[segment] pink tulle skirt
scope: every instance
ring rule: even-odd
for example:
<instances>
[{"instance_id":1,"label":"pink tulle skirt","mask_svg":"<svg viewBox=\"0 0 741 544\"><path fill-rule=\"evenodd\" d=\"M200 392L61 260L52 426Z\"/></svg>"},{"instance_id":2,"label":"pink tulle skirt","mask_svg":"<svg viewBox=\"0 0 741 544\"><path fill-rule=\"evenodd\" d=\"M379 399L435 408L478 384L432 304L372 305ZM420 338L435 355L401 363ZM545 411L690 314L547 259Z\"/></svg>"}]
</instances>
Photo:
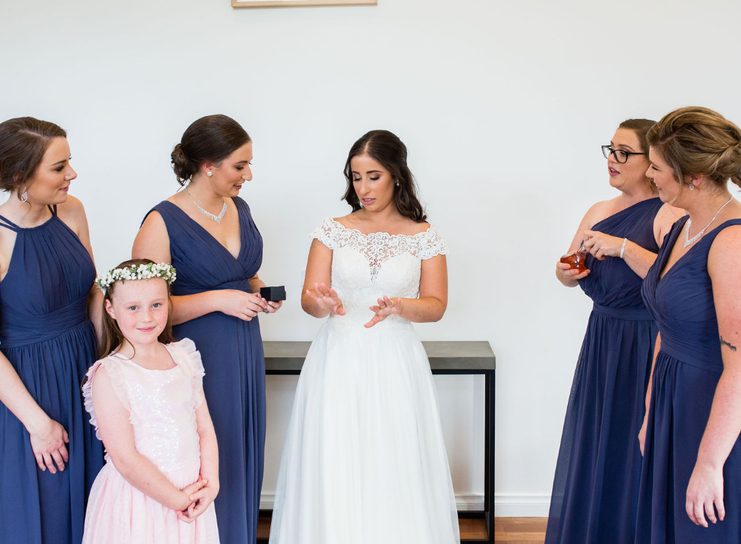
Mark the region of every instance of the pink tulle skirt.
<instances>
[{"instance_id":1,"label":"pink tulle skirt","mask_svg":"<svg viewBox=\"0 0 741 544\"><path fill-rule=\"evenodd\" d=\"M109 460L97 477L92 487L86 514L83 544L131 544L219 544L219 538L214 505L210 505L207 510L192 523L186 523L179 520L175 511L164 506L135 488L123 478ZM195 465L195 478L192 468L178 470L167 474L168 479L180 489L194 482L197 478L199 466Z\"/></svg>"}]
</instances>

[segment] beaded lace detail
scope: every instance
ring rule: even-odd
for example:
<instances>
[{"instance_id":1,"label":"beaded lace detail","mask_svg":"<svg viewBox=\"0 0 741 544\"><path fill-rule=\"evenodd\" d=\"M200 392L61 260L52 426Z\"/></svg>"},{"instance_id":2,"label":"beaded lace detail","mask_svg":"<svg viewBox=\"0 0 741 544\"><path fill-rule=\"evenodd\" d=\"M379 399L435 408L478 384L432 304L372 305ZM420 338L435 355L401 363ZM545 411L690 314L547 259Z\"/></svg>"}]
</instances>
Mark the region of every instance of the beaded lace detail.
<instances>
[{"instance_id":1,"label":"beaded lace detail","mask_svg":"<svg viewBox=\"0 0 741 544\"><path fill-rule=\"evenodd\" d=\"M350 248L356 250L367 259L371 270L371 280L376 281L383 263L393 257L405 254L409 254L421 260L425 260L440 254L448 254L448 249L444 241L434 226L430 226L426 231L413 235L393 235L381 232L365 234L355 229L349 229L333 219L328 217L310 236L317 239L330 249Z\"/></svg>"},{"instance_id":2,"label":"beaded lace detail","mask_svg":"<svg viewBox=\"0 0 741 544\"><path fill-rule=\"evenodd\" d=\"M345 331L365 330L362 326L374 316L368 307L377 303L377 299L386 296L391 297L418 298L421 275L421 261L448 252L447 246L432 225L427 231L413 235L391 235L383 232L366 234L354 229L349 229L328 217L311 235L333 251L331 284L342 301L346 316L331 315L329 321L335 329ZM372 329L411 328L411 323L397 315L391 315Z\"/></svg>"}]
</instances>

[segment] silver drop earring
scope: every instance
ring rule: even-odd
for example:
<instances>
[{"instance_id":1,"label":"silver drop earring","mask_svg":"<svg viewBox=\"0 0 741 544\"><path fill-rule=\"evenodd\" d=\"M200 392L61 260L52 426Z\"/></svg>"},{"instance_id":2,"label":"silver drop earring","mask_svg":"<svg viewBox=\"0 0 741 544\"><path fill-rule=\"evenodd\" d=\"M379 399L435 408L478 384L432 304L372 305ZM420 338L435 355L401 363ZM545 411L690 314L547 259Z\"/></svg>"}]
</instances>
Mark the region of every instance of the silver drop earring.
<instances>
[{"instance_id":1,"label":"silver drop earring","mask_svg":"<svg viewBox=\"0 0 741 544\"><path fill-rule=\"evenodd\" d=\"M27 187L24 187L24 188L21 194L20 198L23 203L26 203L28 200L28 196Z\"/></svg>"}]
</instances>

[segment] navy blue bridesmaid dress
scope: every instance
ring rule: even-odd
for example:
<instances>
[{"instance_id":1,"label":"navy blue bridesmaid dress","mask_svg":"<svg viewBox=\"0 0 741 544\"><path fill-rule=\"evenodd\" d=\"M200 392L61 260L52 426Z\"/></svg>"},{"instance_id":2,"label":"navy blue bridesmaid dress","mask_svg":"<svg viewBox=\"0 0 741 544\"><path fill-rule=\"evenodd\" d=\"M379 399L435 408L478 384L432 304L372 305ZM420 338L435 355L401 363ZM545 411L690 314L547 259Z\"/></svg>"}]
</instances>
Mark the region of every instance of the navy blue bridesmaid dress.
<instances>
[{"instance_id":1,"label":"navy blue bridesmaid dress","mask_svg":"<svg viewBox=\"0 0 741 544\"><path fill-rule=\"evenodd\" d=\"M220 491L215 502L221 544L247 544L255 542L263 471L265 431L265 364L258 318L246 321L216 311L175 326L173 332L177 339L188 338L193 340L201 354L205 370L204 391L218 440ZM237 196L234 200L239 216L241 244L237 259L209 233L177 206L165 200L153 208L163 217L169 235L172 264L177 269L177 278L172 287L172 295L178 296L223 289L251 291L249 279L257 273L262 263L263 240L252 219L248 204Z\"/></svg>"},{"instance_id":2,"label":"navy blue bridesmaid dress","mask_svg":"<svg viewBox=\"0 0 741 544\"><path fill-rule=\"evenodd\" d=\"M39 469L32 451L29 435L22 423L0 402L0 542L18 544L76 544L82 540L87 495L95 477L103 464L103 445L95 438L84 409L80 386L88 368L97 358L97 343L94 328L87 315L87 299L96 275L91 257L75 233L56 216L56 210L52 207L52 218L35 228L21 228L0 215L0 226L15 231L17 236L7 274L0 284L0 349L13 366L31 395L48 416L62 425L69 434L69 461L62 472L54 474Z\"/></svg>"},{"instance_id":3,"label":"navy blue bridesmaid dress","mask_svg":"<svg viewBox=\"0 0 741 544\"><path fill-rule=\"evenodd\" d=\"M716 387L723 369L720 341L711 281L707 269L708 253L717 234L730 225L741 225L741 220L730 220L707 233L660 278L673 246L682 233L687 217L674 225L654 265L649 271L643 286L643 296L649 310L655 317L661 333L661 343L654 370L639 499L635 544L705 544L741 542L741 446L736 442L723 468L725 520L704 528L696 525L689 519L685 509L687 487L696 461L700 443L708 420Z\"/></svg>"},{"instance_id":4,"label":"navy blue bridesmaid dress","mask_svg":"<svg viewBox=\"0 0 741 544\"><path fill-rule=\"evenodd\" d=\"M600 261L588 254L585 266L592 272L579 282L581 288L594 302L575 372L566 414L554 481L545 544L612 544L633 543L641 459L637 437L645 412L645 397L657 328L641 297L642 280L622 259L609 257ZM657 197L640 202L597 223L592 229L609 235L627 239L654 253L658 252L653 230L654 218L663 204Z\"/></svg>"}]
</instances>

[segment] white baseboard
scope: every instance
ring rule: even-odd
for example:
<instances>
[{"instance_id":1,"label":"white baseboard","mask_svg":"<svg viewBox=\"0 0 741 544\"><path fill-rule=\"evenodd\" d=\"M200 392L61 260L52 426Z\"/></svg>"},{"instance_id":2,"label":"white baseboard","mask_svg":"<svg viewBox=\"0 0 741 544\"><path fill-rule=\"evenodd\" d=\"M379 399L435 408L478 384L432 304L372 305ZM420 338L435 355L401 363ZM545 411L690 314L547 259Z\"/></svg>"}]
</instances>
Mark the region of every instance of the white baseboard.
<instances>
[{"instance_id":1,"label":"white baseboard","mask_svg":"<svg viewBox=\"0 0 741 544\"><path fill-rule=\"evenodd\" d=\"M550 501L550 494L496 494L495 499L495 517L547 517ZM471 510L476 511L484 510L483 494L456 494L456 503L459 511ZM263 492L261 497L260 508L269 510L273 508L275 497L274 493L267 493Z\"/></svg>"},{"instance_id":2,"label":"white baseboard","mask_svg":"<svg viewBox=\"0 0 741 544\"><path fill-rule=\"evenodd\" d=\"M495 499L495 517L547 517L550 504L550 494L496 494Z\"/></svg>"}]
</instances>

